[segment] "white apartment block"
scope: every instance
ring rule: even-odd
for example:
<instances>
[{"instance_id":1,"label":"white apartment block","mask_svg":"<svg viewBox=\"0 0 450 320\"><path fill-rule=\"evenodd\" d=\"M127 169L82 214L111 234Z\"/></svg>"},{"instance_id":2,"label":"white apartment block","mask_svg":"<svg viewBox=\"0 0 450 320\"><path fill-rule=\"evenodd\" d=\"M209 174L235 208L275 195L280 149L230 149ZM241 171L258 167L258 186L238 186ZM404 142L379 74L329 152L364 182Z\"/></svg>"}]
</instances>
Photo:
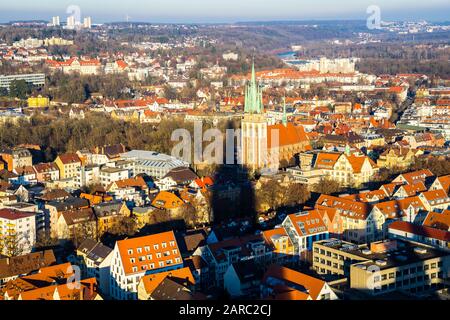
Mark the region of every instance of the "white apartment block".
<instances>
[{"instance_id":1,"label":"white apartment block","mask_svg":"<svg viewBox=\"0 0 450 320\"><path fill-rule=\"evenodd\" d=\"M124 300L137 300L137 295L139 282L144 275L151 274L178 269L183 267L183 262L180 251L177 244L174 233L171 231L132 239L128 239L116 242L113 252L111 265L110 269L111 273L110 282L110 295L113 299Z\"/></svg>"},{"instance_id":2,"label":"white apartment block","mask_svg":"<svg viewBox=\"0 0 450 320\"><path fill-rule=\"evenodd\" d=\"M0 241L2 241L3 246L2 254L6 255L17 254L21 255L30 253L36 241L36 213L27 213L9 209L0 209Z\"/></svg>"}]
</instances>

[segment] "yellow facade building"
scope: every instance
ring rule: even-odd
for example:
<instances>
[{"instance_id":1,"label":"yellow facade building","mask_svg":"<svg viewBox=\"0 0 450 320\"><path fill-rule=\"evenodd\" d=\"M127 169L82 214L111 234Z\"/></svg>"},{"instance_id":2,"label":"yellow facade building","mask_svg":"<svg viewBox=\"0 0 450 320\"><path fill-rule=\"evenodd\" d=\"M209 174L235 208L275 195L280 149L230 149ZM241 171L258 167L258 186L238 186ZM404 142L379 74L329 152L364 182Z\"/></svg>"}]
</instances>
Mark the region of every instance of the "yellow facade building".
<instances>
[{"instance_id":1,"label":"yellow facade building","mask_svg":"<svg viewBox=\"0 0 450 320\"><path fill-rule=\"evenodd\" d=\"M40 96L34 97L32 97L28 98L28 107L33 108L44 108L49 106L50 102L49 98L47 97L43 97L39 95Z\"/></svg>"}]
</instances>

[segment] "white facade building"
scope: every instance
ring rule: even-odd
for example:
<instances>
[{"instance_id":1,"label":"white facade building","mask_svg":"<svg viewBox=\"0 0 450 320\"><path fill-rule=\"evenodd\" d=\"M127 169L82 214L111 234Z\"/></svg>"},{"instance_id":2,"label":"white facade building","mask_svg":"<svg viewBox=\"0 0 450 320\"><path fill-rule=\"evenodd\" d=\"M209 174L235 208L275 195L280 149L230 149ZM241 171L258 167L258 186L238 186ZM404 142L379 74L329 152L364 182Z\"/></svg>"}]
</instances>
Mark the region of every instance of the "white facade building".
<instances>
[{"instance_id":1,"label":"white facade building","mask_svg":"<svg viewBox=\"0 0 450 320\"><path fill-rule=\"evenodd\" d=\"M17 250L19 254L26 254L30 253L36 241L36 213L27 213L9 209L0 209L0 238L3 243L3 254L7 255L13 251Z\"/></svg>"}]
</instances>

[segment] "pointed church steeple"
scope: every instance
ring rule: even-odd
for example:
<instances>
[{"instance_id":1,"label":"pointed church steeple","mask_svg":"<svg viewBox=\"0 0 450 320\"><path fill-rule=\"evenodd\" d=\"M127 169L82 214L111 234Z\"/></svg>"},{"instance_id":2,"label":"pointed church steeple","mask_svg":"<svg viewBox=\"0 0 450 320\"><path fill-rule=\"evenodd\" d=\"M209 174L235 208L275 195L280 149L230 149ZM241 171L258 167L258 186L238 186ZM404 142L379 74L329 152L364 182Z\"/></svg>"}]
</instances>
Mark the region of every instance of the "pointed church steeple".
<instances>
[{"instance_id":1,"label":"pointed church steeple","mask_svg":"<svg viewBox=\"0 0 450 320\"><path fill-rule=\"evenodd\" d=\"M261 114L263 111L262 91L257 82L254 62L253 60L252 66L252 70L250 82L247 86L245 94L245 113L254 114Z\"/></svg>"},{"instance_id":2,"label":"pointed church steeple","mask_svg":"<svg viewBox=\"0 0 450 320\"><path fill-rule=\"evenodd\" d=\"M251 80L251 84L256 86L256 75L255 68L254 59L252 62L252 69Z\"/></svg>"},{"instance_id":3,"label":"pointed church steeple","mask_svg":"<svg viewBox=\"0 0 450 320\"><path fill-rule=\"evenodd\" d=\"M286 106L286 97L283 97L283 114L282 123L286 128L288 123L288 122Z\"/></svg>"}]
</instances>

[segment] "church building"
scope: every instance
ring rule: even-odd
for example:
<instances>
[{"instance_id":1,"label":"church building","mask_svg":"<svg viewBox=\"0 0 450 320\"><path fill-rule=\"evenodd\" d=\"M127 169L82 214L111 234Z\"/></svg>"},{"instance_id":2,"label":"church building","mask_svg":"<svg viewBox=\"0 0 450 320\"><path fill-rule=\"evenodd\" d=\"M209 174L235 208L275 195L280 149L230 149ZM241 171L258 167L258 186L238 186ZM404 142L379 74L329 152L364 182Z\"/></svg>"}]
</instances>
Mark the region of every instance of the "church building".
<instances>
[{"instance_id":1,"label":"church building","mask_svg":"<svg viewBox=\"0 0 450 320\"><path fill-rule=\"evenodd\" d=\"M257 170L270 169L277 170L295 162L295 156L300 153L311 149L309 141L303 127L294 125L288 122L285 102L284 105L284 114L282 123L273 125L268 125L268 120L264 110L263 102L262 89L257 83L255 69L253 63L252 70L251 79L246 89L245 96L245 114L241 124L241 148L242 164L251 170Z\"/></svg>"}]
</instances>

